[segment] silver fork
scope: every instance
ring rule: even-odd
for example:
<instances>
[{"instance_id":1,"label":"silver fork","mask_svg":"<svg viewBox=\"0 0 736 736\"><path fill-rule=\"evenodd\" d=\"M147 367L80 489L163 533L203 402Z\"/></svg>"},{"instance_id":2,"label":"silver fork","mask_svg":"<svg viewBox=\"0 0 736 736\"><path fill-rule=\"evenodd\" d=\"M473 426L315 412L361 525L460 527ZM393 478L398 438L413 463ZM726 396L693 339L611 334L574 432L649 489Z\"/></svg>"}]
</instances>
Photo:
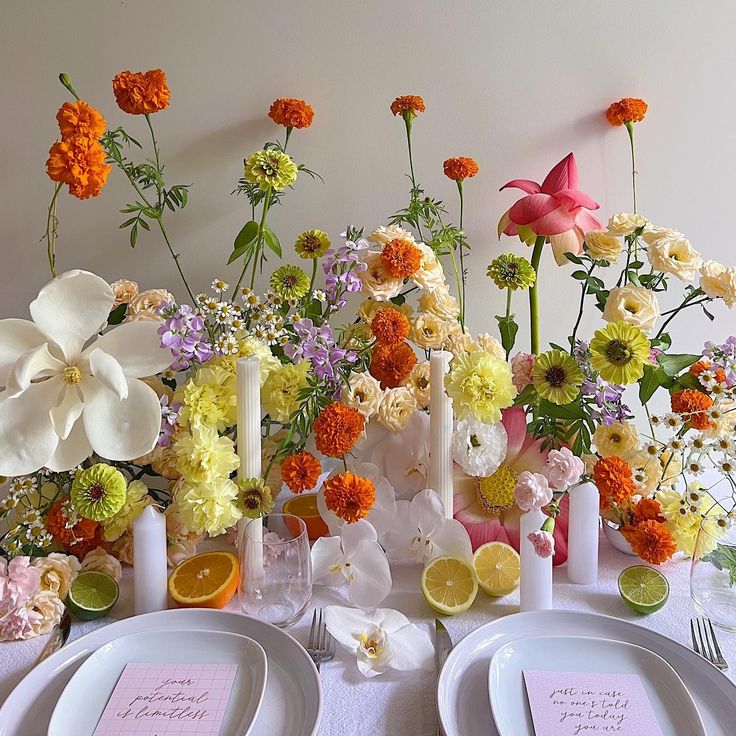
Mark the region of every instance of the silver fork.
<instances>
[{"instance_id":1,"label":"silver fork","mask_svg":"<svg viewBox=\"0 0 736 736\"><path fill-rule=\"evenodd\" d=\"M319 608L314 611L307 647L307 651L319 672L321 663L332 660L335 655L335 643L333 637L327 630L323 615L323 609Z\"/></svg>"},{"instance_id":2,"label":"silver fork","mask_svg":"<svg viewBox=\"0 0 736 736\"><path fill-rule=\"evenodd\" d=\"M691 634L693 645L695 652L702 656L719 669L724 670L728 669L728 664L723 656L717 641L714 629L710 619L702 618L693 618L690 622Z\"/></svg>"}]
</instances>

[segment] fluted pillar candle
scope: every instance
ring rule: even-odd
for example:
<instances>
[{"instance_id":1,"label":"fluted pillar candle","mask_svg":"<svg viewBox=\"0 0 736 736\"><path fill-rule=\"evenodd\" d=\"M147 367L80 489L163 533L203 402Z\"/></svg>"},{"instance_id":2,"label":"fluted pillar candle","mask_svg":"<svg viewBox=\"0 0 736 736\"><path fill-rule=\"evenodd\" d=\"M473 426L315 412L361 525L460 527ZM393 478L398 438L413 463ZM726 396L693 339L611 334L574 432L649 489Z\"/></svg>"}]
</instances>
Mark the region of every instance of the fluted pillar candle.
<instances>
[{"instance_id":1,"label":"fluted pillar candle","mask_svg":"<svg viewBox=\"0 0 736 736\"><path fill-rule=\"evenodd\" d=\"M448 518L453 518L453 464L451 447L453 427L453 416L452 401L446 394L444 380L452 355L446 351L433 351L430 358L430 454L429 487L437 492L445 507L445 513Z\"/></svg>"}]
</instances>

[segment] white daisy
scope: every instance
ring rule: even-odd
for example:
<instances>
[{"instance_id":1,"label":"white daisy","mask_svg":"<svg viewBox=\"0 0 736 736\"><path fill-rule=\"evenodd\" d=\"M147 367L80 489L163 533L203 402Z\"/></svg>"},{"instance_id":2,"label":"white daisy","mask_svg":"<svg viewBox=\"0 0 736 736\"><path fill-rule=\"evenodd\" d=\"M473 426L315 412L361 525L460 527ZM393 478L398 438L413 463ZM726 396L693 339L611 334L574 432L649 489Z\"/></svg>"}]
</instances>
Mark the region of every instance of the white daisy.
<instances>
[{"instance_id":1,"label":"white daisy","mask_svg":"<svg viewBox=\"0 0 736 736\"><path fill-rule=\"evenodd\" d=\"M220 294L224 292L229 288L229 284L218 278L212 280L211 286L212 290Z\"/></svg>"}]
</instances>

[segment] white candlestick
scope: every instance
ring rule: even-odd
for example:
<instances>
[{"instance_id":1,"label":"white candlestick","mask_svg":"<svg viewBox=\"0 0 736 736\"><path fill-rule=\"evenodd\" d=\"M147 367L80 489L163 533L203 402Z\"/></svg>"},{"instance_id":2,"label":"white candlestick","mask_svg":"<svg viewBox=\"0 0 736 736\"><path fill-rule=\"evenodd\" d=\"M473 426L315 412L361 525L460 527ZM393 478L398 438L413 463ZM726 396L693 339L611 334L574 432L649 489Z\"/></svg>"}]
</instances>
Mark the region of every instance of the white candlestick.
<instances>
[{"instance_id":1,"label":"white candlestick","mask_svg":"<svg viewBox=\"0 0 736 736\"><path fill-rule=\"evenodd\" d=\"M453 518L453 464L451 447L453 427L453 416L452 401L446 394L444 380L452 355L446 351L433 351L430 358L430 452L429 487L438 493L445 507L445 513L448 518Z\"/></svg>"},{"instance_id":2,"label":"white candlestick","mask_svg":"<svg viewBox=\"0 0 736 736\"><path fill-rule=\"evenodd\" d=\"M568 577L571 582L586 585L597 584L598 577L599 529L599 490L592 483L587 482L573 488L569 492L568 553L567 565Z\"/></svg>"},{"instance_id":3,"label":"white candlestick","mask_svg":"<svg viewBox=\"0 0 736 736\"><path fill-rule=\"evenodd\" d=\"M520 555L521 561L520 584L520 611L546 610L553 608L552 593L552 557L542 558L537 555L532 544L527 538L529 534L541 529L543 523L548 517L542 510L525 512L520 518Z\"/></svg>"},{"instance_id":4,"label":"white candlestick","mask_svg":"<svg viewBox=\"0 0 736 736\"><path fill-rule=\"evenodd\" d=\"M133 523L134 565L134 611L135 615L167 609L167 582L168 578L167 559L167 541L165 516L152 506L147 506Z\"/></svg>"}]
</instances>

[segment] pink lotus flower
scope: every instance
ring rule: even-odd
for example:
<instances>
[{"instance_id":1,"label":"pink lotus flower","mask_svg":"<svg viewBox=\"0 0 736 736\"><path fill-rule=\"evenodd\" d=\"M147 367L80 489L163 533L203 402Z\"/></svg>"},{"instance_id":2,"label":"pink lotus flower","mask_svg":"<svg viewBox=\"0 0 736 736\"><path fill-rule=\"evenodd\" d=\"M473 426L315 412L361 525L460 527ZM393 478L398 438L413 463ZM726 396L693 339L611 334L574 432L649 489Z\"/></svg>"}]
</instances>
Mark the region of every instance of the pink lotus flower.
<instances>
[{"instance_id":1,"label":"pink lotus flower","mask_svg":"<svg viewBox=\"0 0 736 736\"><path fill-rule=\"evenodd\" d=\"M528 535L527 539L529 540L534 548L536 554L541 558L545 559L554 554L555 545L555 541L552 535L548 532L541 530L536 530Z\"/></svg>"},{"instance_id":2,"label":"pink lotus flower","mask_svg":"<svg viewBox=\"0 0 736 736\"><path fill-rule=\"evenodd\" d=\"M521 512L516 504L497 513L488 510L486 498L481 499L476 484L476 479L467 475L456 464L454 479L454 517L461 522L468 532L474 550L486 542L501 541L511 545L518 551L520 542L519 521ZM547 458L549 453L542 446L542 441L526 433L526 416L522 407L515 407L503 411L502 421L508 436L507 453L499 469L491 477L497 491L507 492L512 503L514 489L519 475L525 471L541 474L548 478ZM554 565L564 564L567 557L568 500L565 496L560 505L560 513L556 518L554 533L555 544Z\"/></svg>"},{"instance_id":3,"label":"pink lotus flower","mask_svg":"<svg viewBox=\"0 0 736 736\"><path fill-rule=\"evenodd\" d=\"M519 235L526 243L538 236L548 236L557 263L562 266L566 261L565 252L571 252L577 255L581 254L585 232L603 229L603 225L589 210L599 209L599 204L578 188L578 173L574 155L570 153L551 170L541 185L531 180L517 179L510 181L500 189L517 188L527 193L508 210L499 221L498 232L511 236Z\"/></svg>"}]
</instances>

